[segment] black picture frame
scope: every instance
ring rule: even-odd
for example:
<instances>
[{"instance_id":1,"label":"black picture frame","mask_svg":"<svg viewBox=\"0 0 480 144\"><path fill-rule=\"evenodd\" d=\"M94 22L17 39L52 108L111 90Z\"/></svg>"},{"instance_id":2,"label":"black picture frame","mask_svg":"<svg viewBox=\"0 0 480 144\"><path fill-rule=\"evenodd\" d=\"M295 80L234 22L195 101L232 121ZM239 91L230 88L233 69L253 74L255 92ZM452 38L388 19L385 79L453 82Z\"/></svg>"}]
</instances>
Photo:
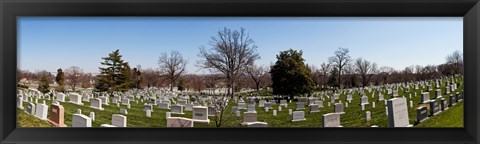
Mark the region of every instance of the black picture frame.
<instances>
[{"instance_id":1,"label":"black picture frame","mask_svg":"<svg viewBox=\"0 0 480 144\"><path fill-rule=\"evenodd\" d=\"M479 122L479 73L478 68L480 57L480 6L478 0L288 0L284 1L272 0L225 0L221 1L203 0L92 0L79 1L75 0L0 0L0 42L1 46L0 53L0 143L146 143L293 143L480 143ZM265 128L245 129L223 128L218 129L200 128L189 129L169 128L37 128L16 128L16 92L15 71L17 67L17 20L18 16L235 16L273 17L284 16L292 17L297 16L361 16L376 17L380 16L397 17L432 17L450 16L463 17L464 33L464 62L465 76L464 128L327 128Z\"/></svg>"}]
</instances>

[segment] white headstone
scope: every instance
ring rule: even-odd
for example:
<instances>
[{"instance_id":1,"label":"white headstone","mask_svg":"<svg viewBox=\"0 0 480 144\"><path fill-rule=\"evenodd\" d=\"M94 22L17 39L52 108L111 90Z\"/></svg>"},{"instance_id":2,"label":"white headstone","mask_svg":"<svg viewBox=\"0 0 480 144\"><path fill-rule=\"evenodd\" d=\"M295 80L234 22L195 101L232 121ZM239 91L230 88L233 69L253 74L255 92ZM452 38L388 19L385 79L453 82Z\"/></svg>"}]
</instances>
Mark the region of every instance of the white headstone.
<instances>
[{"instance_id":1,"label":"white headstone","mask_svg":"<svg viewBox=\"0 0 480 144\"><path fill-rule=\"evenodd\" d=\"M344 114L345 112L344 113L344 108L342 103L336 103L334 107L334 112L340 114Z\"/></svg>"},{"instance_id":2,"label":"white headstone","mask_svg":"<svg viewBox=\"0 0 480 144\"><path fill-rule=\"evenodd\" d=\"M256 110L255 109L255 105L248 105L247 107L247 111L250 112L255 112Z\"/></svg>"},{"instance_id":3,"label":"white headstone","mask_svg":"<svg viewBox=\"0 0 480 144\"><path fill-rule=\"evenodd\" d=\"M192 119L193 119L195 123L208 123L211 121L208 118L208 107L200 106L194 106L193 109L192 115Z\"/></svg>"},{"instance_id":4,"label":"white headstone","mask_svg":"<svg viewBox=\"0 0 480 144\"><path fill-rule=\"evenodd\" d=\"M107 97L99 97L101 100L103 105L109 105L109 98Z\"/></svg>"},{"instance_id":5,"label":"white headstone","mask_svg":"<svg viewBox=\"0 0 480 144\"><path fill-rule=\"evenodd\" d=\"M69 102L75 104L79 105L83 105L82 100L82 96L76 93L71 93L69 94L70 100Z\"/></svg>"},{"instance_id":6,"label":"white headstone","mask_svg":"<svg viewBox=\"0 0 480 144\"><path fill-rule=\"evenodd\" d=\"M183 110L188 111L192 111L193 107L193 104L190 103L185 105L185 109Z\"/></svg>"},{"instance_id":7,"label":"white headstone","mask_svg":"<svg viewBox=\"0 0 480 144\"><path fill-rule=\"evenodd\" d=\"M424 92L426 93L422 93L421 96L420 103L428 103L430 99L429 92Z\"/></svg>"},{"instance_id":8,"label":"white headstone","mask_svg":"<svg viewBox=\"0 0 480 144\"><path fill-rule=\"evenodd\" d=\"M90 112L90 117L92 121L95 121L95 113L94 112Z\"/></svg>"},{"instance_id":9,"label":"white headstone","mask_svg":"<svg viewBox=\"0 0 480 144\"><path fill-rule=\"evenodd\" d=\"M368 97L364 96L362 97L361 98L361 103L360 104L362 105L369 104L368 99Z\"/></svg>"},{"instance_id":10,"label":"white headstone","mask_svg":"<svg viewBox=\"0 0 480 144\"><path fill-rule=\"evenodd\" d=\"M125 115L129 114L128 113L127 109L125 109L121 108L120 111L121 114Z\"/></svg>"},{"instance_id":11,"label":"white headstone","mask_svg":"<svg viewBox=\"0 0 480 144\"><path fill-rule=\"evenodd\" d=\"M17 97L17 108L22 109L24 109L23 104L23 98L21 97Z\"/></svg>"},{"instance_id":12,"label":"white headstone","mask_svg":"<svg viewBox=\"0 0 480 144\"><path fill-rule=\"evenodd\" d=\"M119 127L127 127L127 117L119 114L113 114L112 117L112 125Z\"/></svg>"},{"instance_id":13,"label":"white headstone","mask_svg":"<svg viewBox=\"0 0 480 144\"><path fill-rule=\"evenodd\" d=\"M65 102L65 94L63 93L57 93L56 95L57 101L64 102Z\"/></svg>"},{"instance_id":14,"label":"white headstone","mask_svg":"<svg viewBox=\"0 0 480 144\"><path fill-rule=\"evenodd\" d=\"M97 109L97 110L101 110L101 111L105 109L102 107L102 100L99 98L92 98L94 99L90 99L90 108Z\"/></svg>"},{"instance_id":15,"label":"white headstone","mask_svg":"<svg viewBox=\"0 0 480 144\"><path fill-rule=\"evenodd\" d=\"M244 103L238 103L238 109L246 109L246 104Z\"/></svg>"},{"instance_id":16,"label":"white headstone","mask_svg":"<svg viewBox=\"0 0 480 144\"><path fill-rule=\"evenodd\" d=\"M161 109L170 109L170 105L171 104L167 103L162 102L162 103L157 104L157 107Z\"/></svg>"},{"instance_id":17,"label":"white headstone","mask_svg":"<svg viewBox=\"0 0 480 144\"><path fill-rule=\"evenodd\" d=\"M44 103L40 104L38 104L36 105L36 109L35 116L40 119L44 120L48 120L47 117L48 110L48 106L45 104L45 100Z\"/></svg>"},{"instance_id":18,"label":"white headstone","mask_svg":"<svg viewBox=\"0 0 480 144\"><path fill-rule=\"evenodd\" d=\"M388 117L388 106L385 107L386 114Z\"/></svg>"},{"instance_id":19,"label":"white headstone","mask_svg":"<svg viewBox=\"0 0 480 144\"><path fill-rule=\"evenodd\" d=\"M183 105L174 105L176 106L172 106L171 109L171 113L176 114L184 114L183 111Z\"/></svg>"},{"instance_id":20,"label":"white headstone","mask_svg":"<svg viewBox=\"0 0 480 144\"><path fill-rule=\"evenodd\" d=\"M319 107L319 105L317 104L314 104L310 105L310 113L313 113L320 112Z\"/></svg>"},{"instance_id":21,"label":"white headstone","mask_svg":"<svg viewBox=\"0 0 480 144\"><path fill-rule=\"evenodd\" d=\"M371 120L371 112L370 111L366 111L366 120L367 122Z\"/></svg>"},{"instance_id":22,"label":"white headstone","mask_svg":"<svg viewBox=\"0 0 480 144\"><path fill-rule=\"evenodd\" d=\"M92 126L92 122L91 118L81 114L73 114L72 119L72 127L90 127Z\"/></svg>"},{"instance_id":23,"label":"white headstone","mask_svg":"<svg viewBox=\"0 0 480 144\"><path fill-rule=\"evenodd\" d=\"M151 111L150 110L146 110L146 117L151 117Z\"/></svg>"},{"instance_id":24,"label":"white headstone","mask_svg":"<svg viewBox=\"0 0 480 144\"><path fill-rule=\"evenodd\" d=\"M340 114L334 113L330 113L322 115L322 127L341 127L340 122Z\"/></svg>"},{"instance_id":25,"label":"white headstone","mask_svg":"<svg viewBox=\"0 0 480 144\"><path fill-rule=\"evenodd\" d=\"M305 120L305 115L304 111L296 111L292 113L292 122L305 121L306 119Z\"/></svg>"},{"instance_id":26,"label":"white headstone","mask_svg":"<svg viewBox=\"0 0 480 144\"><path fill-rule=\"evenodd\" d=\"M392 127L410 127L413 126L409 124L408 112L406 98L394 98L389 100L388 99L389 126Z\"/></svg>"},{"instance_id":27,"label":"white headstone","mask_svg":"<svg viewBox=\"0 0 480 144\"><path fill-rule=\"evenodd\" d=\"M244 112L243 115L243 122L240 124L245 125L249 124L247 123L257 122L257 113L255 112Z\"/></svg>"},{"instance_id":28,"label":"white headstone","mask_svg":"<svg viewBox=\"0 0 480 144\"><path fill-rule=\"evenodd\" d=\"M171 113L170 112L166 112L166 118L170 118L171 117Z\"/></svg>"}]
</instances>

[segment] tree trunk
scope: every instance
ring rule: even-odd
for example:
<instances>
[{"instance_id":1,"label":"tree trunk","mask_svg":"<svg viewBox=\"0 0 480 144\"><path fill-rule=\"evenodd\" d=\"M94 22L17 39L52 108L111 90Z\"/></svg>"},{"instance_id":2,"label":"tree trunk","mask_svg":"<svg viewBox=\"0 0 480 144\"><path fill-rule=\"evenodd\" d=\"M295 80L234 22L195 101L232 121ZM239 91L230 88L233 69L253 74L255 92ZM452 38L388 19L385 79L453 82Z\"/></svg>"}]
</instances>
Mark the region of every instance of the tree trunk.
<instances>
[{"instance_id":1,"label":"tree trunk","mask_svg":"<svg viewBox=\"0 0 480 144\"><path fill-rule=\"evenodd\" d=\"M231 86L232 94L231 92L231 97L232 99L235 95L235 81L232 80Z\"/></svg>"},{"instance_id":2,"label":"tree trunk","mask_svg":"<svg viewBox=\"0 0 480 144\"><path fill-rule=\"evenodd\" d=\"M338 81L338 85L341 90L341 84L342 86L341 81L341 68L339 68Z\"/></svg>"}]
</instances>

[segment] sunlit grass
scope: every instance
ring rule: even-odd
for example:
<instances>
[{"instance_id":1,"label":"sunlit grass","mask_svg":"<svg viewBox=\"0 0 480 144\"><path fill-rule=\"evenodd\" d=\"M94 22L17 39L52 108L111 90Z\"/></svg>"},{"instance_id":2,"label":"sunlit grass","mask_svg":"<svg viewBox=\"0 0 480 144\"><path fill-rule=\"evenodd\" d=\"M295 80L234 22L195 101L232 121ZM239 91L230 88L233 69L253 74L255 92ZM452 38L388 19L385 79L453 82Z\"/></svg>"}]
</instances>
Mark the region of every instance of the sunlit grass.
<instances>
[{"instance_id":1,"label":"sunlit grass","mask_svg":"<svg viewBox=\"0 0 480 144\"><path fill-rule=\"evenodd\" d=\"M139 101L138 105L134 100L130 102L132 108L128 109L123 104L119 107L112 103L109 105L103 105L104 111L89 108L90 103L85 101L83 106L78 105L65 102L61 102L65 110L65 124L70 127L72 124L72 115L76 113L77 109L81 109L84 115L89 116L89 112L95 112L95 121L91 122L93 127L98 127L102 124L111 124L111 118L112 114L120 114L120 107L128 110L127 119L127 127L166 127L166 114L169 110L160 109L155 106L150 118L146 117L145 111L143 111L143 106L144 102ZM357 93L353 95L353 100L349 103L349 107L345 107L346 98L346 94L341 94L340 99L344 105L345 114L341 115L341 125L345 127L370 127L374 125L381 127L388 127L388 117L385 113L386 104L382 101L377 101L379 95L375 94L373 98L369 92L365 90L365 93L368 97L370 104L366 106L364 111L361 110L360 101L360 95ZM256 107L258 121L267 122L269 127L322 127L322 115L333 112L333 102L329 108L327 104L331 100L325 99L323 103L324 108L320 108L320 112L316 113L309 113L310 108L306 105L305 114L306 121L296 122L291 122L292 116L288 114L288 109L295 111L296 106L295 103L289 103L287 108L282 107L282 111L278 111L278 104L274 104L271 109L267 112L262 108ZM438 115L431 117L415 127L463 127L463 102L461 102ZM17 109L17 126L22 127L40 127L51 126L48 122L38 119L23 112L23 110ZM403 91L399 91L400 96L406 95L408 106L410 100L413 100L413 108L408 107L410 125L415 123L416 117L416 109L419 105L420 98L420 90L413 90L409 93L403 93ZM227 113L231 114L231 119L223 123L221 127L244 127L240 125L243 115L246 110L242 110L242 114L239 118L228 109ZM194 124L195 127L215 127L215 120L210 116L210 124ZM172 117L181 117L192 118L192 112L185 110L183 115L176 114L172 114ZM371 120L366 123L365 116L365 111L371 111ZM459 85L457 91L462 91L464 87ZM385 100L391 98L391 95L384 95ZM50 106L52 101L46 100L46 104ZM376 102L376 107L372 109L372 102ZM277 110L277 116L273 116L273 110ZM434 97L434 90L431 90L430 96ZM408 96L412 92L412 99ZM444 96L448 102L449 100L447 96ZM386 88L381 90L386 93ZM418 96L413 96L414 91ZM237 105L232 102L231 106ZM24 103L25 108L28 103ZM443 93L444 87L441 87ZM40 104L43 100L38 101ZM50 108L48 114L50 113Z\"/></svg>"}]
</instances>

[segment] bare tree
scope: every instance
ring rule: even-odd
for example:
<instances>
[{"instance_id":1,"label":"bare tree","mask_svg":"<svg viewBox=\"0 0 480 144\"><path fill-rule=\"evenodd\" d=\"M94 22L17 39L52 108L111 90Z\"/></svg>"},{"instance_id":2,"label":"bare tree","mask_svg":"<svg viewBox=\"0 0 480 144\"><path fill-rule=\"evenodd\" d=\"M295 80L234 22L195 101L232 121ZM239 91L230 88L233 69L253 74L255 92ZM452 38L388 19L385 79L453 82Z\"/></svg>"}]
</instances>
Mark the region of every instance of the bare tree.
<instances>
[{"instance_id":1,"label":"bare tree","mask_svg":"<svg viewBox=\"0 0 480 144\"><path fill-rule=\"evenodd\" d=\"M151 88L149 87L154 87L159 84L160 78L160 72L151 68L148 68L144 70L142 68L141 72L142 70L142 74L141 76L144 81L141 81L141 83L142 87Z\"/></svg>"},{"instance_id":2,"label":"bare tree","mask_svg":"<svg viewBox=\"0 0 480 144\"><path fill-rule=\"evenodd\" d=\"M314 65L310 65L309 68L312 74L312 80L314 81L315 87L317 87L322 84L323 84L322 81L322 77L323 79L321 71Z\"/></svg>"},{"instance_id":3,"label":"bare tree","mask_svg":"<svg viewBox=\"0 0 480 144\"><path fill-rule=\"evenodd\" d=\"M417 80L424 80L423 67L424 66L416 65L415 66L415 70L414 70L416 77Z\"/></svg>"},{"instance_id":4,"label":"bare tree","mask_svg":"<svg viewBox=\"0 0 480 144\"><path fill-rule=\"evenodd\" d=\"M449 54L446 58L447 64L450 64L451 65L453 69L455 74L457 74L461 73L463 62L463 58L461 53L457 50L458 51L454 51L450 56Z\"/></svg>"},{"instance_id":5,"label":"bare tree","mask_svg":"<svg viewBox=\"0 0 480 144\"><path fill-rule=\"evenodd\" d=\"M437 77L438 76L437 71L437 69L435 65L428 65L424 67L423 72L425 74L426 74L427 79L433 79Z\"/></svg>"},{"instance_id":6,"label":"bare tree","mask_svg":"<svg viewBox=\"0 0 480 144\"><path fill-rule=\"evenodd\" d=\"M437 66L437 70L443 75L441 76L447 76L455 74L453 68L452 64L441 64Z\"/></svg>"},{"instance_id":7,"label":"bare tree","mask_svg":"<svg viewBox=\"0 0 480 144\"><path fill-rule=\"evenodd\" d=\"M170 81L170 91L172 91L176 81L181 74L185 71L185 66L186 68L187 61L183 59L182 55L177 51L172 51L169 56L165 53L162 53L160 57L159 56L158 64L160 68L160 70L164 71L164 73L166 73L168 81L169 79Z\"/></svg>"},{"instance_id":8,"label":"bare tree","mask_svg":"<svg viewBox=\"0 0 480 144\"><path fill-rule=\"evenodd\" d=\"M406 82L413 80L413 76L412 76L414 71L414 67L412 64L411 66L405 67L405 68L402 72L402 78L404 83L408 83Z\"/></svg>"},{"instance_id":9,"label":"bare tree","mask_svg":"<svg viewBox=\"0 0 480 144\"><path fill-rule=\"evenodd\" d=\"M71 87L74 92L76 90L76 86L80 84L82 82L81 79L82 74L83 76L83 71L80 67L76 66L71 66L71 67L65 70L65 77L67 81L66 83Z\"/></svg>"},{"instance_id":10,"label":"bare tree","mask_svg":"<svg viewBox=\"0 0 480 144\"><path fill-rule=\"evenodd\" d=\"M341 79L342 71L345 65L349 63L351 61L351 57L348 54L349 50L347 48L343 48L339 47L337 51L334 52L335 56L330 57L329 59L329 63L333 64L333 66L337 68L339 72L338 73L338 79L339 83L341 83ZM341 85L340 86L341 88Z\"/></svg>"},{"instance_id":11,"label":"bare tree","mask_svg":"<svg viewBox=\"0 0 480 144\"><path fill-rule=\"evenodd\" d=\"M331 69L331 65L327 63L323 62L321 65L321 69L320 70L322 74L323 78L323 86L325 89L328 79L327 81L328 77L328 73Z\"/></svg>"},{"instance_id":12,"label":"bare tree","mask_svg":"<svg viewBox=\"0 0 480 144\"><path fill-rule=\"evenodd\" d=\"M253 44L254 42L245 31L244 27L239 31L232 31L228 28L224 28L224 30L218 32L216 37L211 37L209 44L211 47L208 51L204 46L200 47L200 51L199 56L203 59L198 62L200 67L211 70L215 72L221 72L225 76L229 90L228 92L232 98L235 94L235 83L240 75L246 70L248 66L253 64L255 60L259 59L260 57L256 51L257 46Z\"/></svg>"},{"instance_id":13,"label":"bare tree","mask_svg":"<svg viewBox=\"0 0 480 144\"><path fill-rule=\"evenodd\" d=\"M353 64L352 63L348 63L344 66L344 70L342 75L344 75L343 84L344 84L348 87L354 87L358 85L356 82L355 68Z\"/></svg>"},{"instance_id":14,"label":"bare tree","mask_svg":"<svg viewBox=\"0 0 480 144\"><path fill-rule=\"evenodd\" d=\"M395 69L391 67L385 66L384 66L380 68L379 71L379 76L383 84L387 84L388 83L388 79L389 75L393 73L394 71L395 73Z\"/></svg>"},{"instance_id":15,"label":"bare tree","mask_svg":"<svg viewBox=\"0 0 480 144\"><path fill-rule=\"evenodd\" d=\"M227 96L218 96L220 97L216 97L212 100L214 111L215 109L216 113L214 117L216 127L220 127L226 122L231 122L230 119L234 117L233 112L228 110L232 107L228 104L231 99Z\"/></svg>"},{"instance_id":16,"label":"bare tree","mask_svg":"<svg viewBox=\"0 0 480 144\"><path fill-rule=\"evenodd\" d=\"M377 69L377 67L376 63L371 63L371 62L361 58L358 58L355 62L355 70L360 76L362 80L362 86L364 87L368 85L368 84L371 80L372 76L373 76Z\"/></svg>"},{"instance_id":17,"label":"bare tree","mask_svg":"<svg viewBox=\"0 0 480 144\"><path fill-rule=\"evenodd\" d=\"M258 92L261 85L262 86L264 82L266 75L268 72L265 67L261 66L252 65L247 67L247 72L248 74L255 83L256 89Z\"/></svg>"},{"instance_id":18,"label":"bare tree","mask_svg":"<svg viewBox=\"0 0 480 144\"><path fill-rule=\"evenodd\" d=\"M79 78L80 80L79 79L82 88L88 88L92 87L92 79L93 75L90 73L82 73Z\"/></svg>"}]
</instances>

